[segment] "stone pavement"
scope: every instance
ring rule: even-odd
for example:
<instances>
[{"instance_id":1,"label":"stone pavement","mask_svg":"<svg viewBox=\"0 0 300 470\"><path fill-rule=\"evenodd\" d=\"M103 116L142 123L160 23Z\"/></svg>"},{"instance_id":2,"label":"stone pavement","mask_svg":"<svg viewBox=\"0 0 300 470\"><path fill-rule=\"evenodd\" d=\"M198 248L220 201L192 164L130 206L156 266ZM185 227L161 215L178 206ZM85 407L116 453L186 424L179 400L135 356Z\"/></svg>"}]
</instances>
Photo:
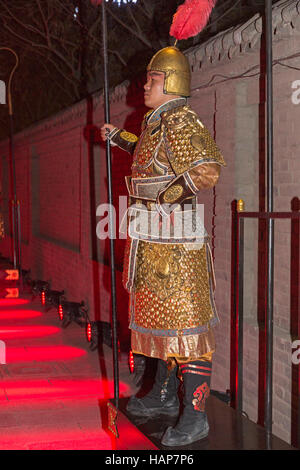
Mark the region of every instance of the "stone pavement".
<instances>
[{"instance_id":1,"label":"stone pavement","mask_svg":"<svg viewBox=\"0 0 300 470\"><path fill-rule=\"evenodd\" d=\"M113 397L113 378L112 349L103 344L102 351L90 351L84 329L74 323L63 329L55 308L47 312L38 299L31 301L31 295L23 299L11 300L0 299L0 363L0 377L0 450L63 450L84 449L107 450L116 448L114 439L107 430L107 400ZM137 392L129 371L127 354L120 354L120 396L125 397ZM5 351L5 362L2 358Z\"/></svg>"}]
</instances>

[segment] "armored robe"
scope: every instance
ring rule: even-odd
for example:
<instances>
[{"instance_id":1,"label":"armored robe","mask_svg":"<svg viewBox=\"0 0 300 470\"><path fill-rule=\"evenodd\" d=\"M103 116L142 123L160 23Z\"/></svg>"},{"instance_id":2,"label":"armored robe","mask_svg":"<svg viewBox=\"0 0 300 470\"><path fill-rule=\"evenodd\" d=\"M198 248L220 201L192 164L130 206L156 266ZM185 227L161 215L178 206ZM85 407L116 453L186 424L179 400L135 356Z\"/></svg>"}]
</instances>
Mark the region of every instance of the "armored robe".
<instances>
[{"instance_id":1,"label":"armored robe","mask_svg":"<svg viewBox=\"0 0 300 470\"><path fill-rule=\"evenodd\" d=\"M215 285L212 259L207 232L199 220L197 198L201 204L201 190L211 188L217 183L221 166L225 165L224 159L210 134L197 115L187 104L185 98L175 98L145 115L140 138L121 129L114 129L109 136L112 145L116 145L133 155L132 175L126 179L129 194L128 233L124 262L123 279L124 286L130 293L129 316L129 327L131 331L131 344L133 352L165 360L171 357L183 362L209 356L215 350L214 329L218 321L214 298Z\"/></svg>"}]
</instances>

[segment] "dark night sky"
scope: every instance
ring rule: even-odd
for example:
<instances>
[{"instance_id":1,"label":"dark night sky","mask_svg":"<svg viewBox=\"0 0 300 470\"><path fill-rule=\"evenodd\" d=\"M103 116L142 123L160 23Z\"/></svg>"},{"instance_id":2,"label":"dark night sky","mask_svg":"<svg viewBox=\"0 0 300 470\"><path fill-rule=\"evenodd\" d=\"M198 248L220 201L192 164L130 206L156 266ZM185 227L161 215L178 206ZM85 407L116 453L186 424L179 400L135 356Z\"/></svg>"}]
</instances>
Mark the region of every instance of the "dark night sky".
<instances>
[{"instance_id":1,"label":"dark night sky","mask_svg":"<svg viewBox=\"0 0 300 470\"><path fill-rule=\"evenodd\" d=\"M90 0L44 0L40 3L36 0L23 1L19 0L0 0L0 46L10 47L19 54L20 64L14 76L12 88L13 94L15 129L17 131L70 105L101 88L102 67L101 50L101 9L91 5ZM162 47L173 43L174 39L169 36L169 30L173 15L183 0L140 0L135 4L129 4L121 6L111 0L107 4L108 38L110 77L110 85L114 86L126 79L131 79L142 73L154 52ZM263 11L264 0L218 0L209 24L201 34L190 40L180 41L179 46L183 50L189 47L203 42L213 35L234 25L241 23L259 11ZM1 51L0 56L0 79L7 82L14 63L14 55ZM0 107L0 139L8 134L7 105ZM37 6L42 5L42 12Z\"/></svg>"}]
</instances>

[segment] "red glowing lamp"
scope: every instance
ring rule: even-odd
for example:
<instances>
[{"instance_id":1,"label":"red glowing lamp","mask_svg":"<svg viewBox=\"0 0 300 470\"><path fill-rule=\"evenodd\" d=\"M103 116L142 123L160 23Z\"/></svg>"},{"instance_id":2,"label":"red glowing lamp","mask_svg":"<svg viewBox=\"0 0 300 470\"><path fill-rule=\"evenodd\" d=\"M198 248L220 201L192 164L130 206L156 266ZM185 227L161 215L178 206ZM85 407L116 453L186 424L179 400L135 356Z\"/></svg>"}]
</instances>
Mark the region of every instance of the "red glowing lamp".
<instances>
[{"instance_id":1,"label":"red glowing lamp","mask_svg":"<svg viewBox=\"0 0 300 470\"><path fill-rule=\"evenodd\" d=\"M61 304L60 304L58 308L58 312L60 320L62 321L64 317L63 308Z\"/></svg>"},{"instance_id":2,"label":"red glowing lamp","mask_svg":"<svg viewBox=\"0 0 300 470\"><path fill-rule=\"evenodd\" d=\"M5 271L7 275L5 279L6 280L18 280L19 278L19 271L14 269L14 270L7 269L6 271L5 269Z\"/></svg>"},{"instance_id":3,"label":"red glowing lamp","mask_svg":"<svg viewBox=\"0 0 300 470\"><path fill-rule=\"evenodd\" d=\"M92 336L92 328L91 323L87 323L86 328L86 334L88 342L91 342Z\"/></svg>"},{"instance_id":4,"label":"red glowing lamp","mask_svg":"<svg viewBox=\"0 0 300 470\"><path fill-rule=\"evenodd\" d=\"M6 293L5 298L18 298L19 296L19 289L17 288L6 288Z\"/></svg>"},{"instance_id":5,"label":"red glowing lamp","mask_svg":"<svg viewBox=\"0 0 300 470\"><path fill-rule=\"evenodd\" d=\"M134 371L134 356L132 350L130 350L129 355L129 368L131 373L135 372Z\"/></svg>"}]
</instances>

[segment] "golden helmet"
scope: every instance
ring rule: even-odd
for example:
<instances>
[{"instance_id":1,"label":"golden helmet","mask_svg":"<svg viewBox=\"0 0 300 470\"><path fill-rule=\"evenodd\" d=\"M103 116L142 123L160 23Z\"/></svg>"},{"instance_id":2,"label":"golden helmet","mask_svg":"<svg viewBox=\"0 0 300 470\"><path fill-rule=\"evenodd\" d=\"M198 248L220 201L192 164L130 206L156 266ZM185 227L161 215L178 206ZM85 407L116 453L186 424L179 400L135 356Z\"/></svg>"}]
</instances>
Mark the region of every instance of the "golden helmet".
<instances>
[{"instance_id":1,"label":"golden helmet","mask_svg":"<svg viewBox=\"0 0 300 470\"><path fill-rule=\"evenodd\" d=\"M159 71L165 73L164 89L164 93L177 95L186 97L190 96L190 89L191 75L189 62L185 55L175 47L171 46L159 50L152 58L147 68L147 71Z\"/></svg>"}]
</instances>

